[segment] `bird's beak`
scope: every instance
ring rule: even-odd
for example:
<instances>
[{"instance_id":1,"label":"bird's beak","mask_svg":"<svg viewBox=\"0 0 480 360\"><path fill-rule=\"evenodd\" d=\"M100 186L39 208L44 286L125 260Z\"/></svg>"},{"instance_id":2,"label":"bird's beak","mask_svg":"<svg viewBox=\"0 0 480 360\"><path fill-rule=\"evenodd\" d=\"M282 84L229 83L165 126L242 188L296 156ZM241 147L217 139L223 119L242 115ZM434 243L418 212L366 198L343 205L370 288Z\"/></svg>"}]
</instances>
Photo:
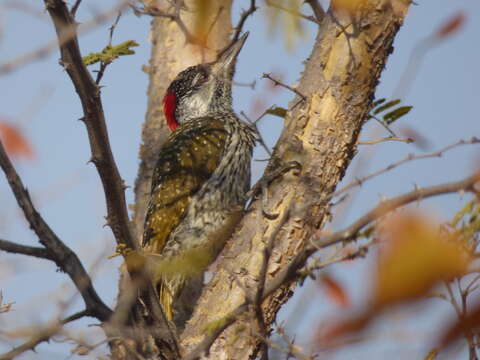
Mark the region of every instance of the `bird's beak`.
<instances>
[{"instance_id":1,"label":"bird's beak","mask_svg":"<svg viewBox=\"0 0 480 360\"><path fill-rule=\"evenodd\" d=\"M215 72L224 74L227 76L232 77L235 69L236 62L238 55L242 48L250 32L245 32L240 38L221 54L218 59L214 62L213 67L216 71Z\"/></svg>"}]
</instances>

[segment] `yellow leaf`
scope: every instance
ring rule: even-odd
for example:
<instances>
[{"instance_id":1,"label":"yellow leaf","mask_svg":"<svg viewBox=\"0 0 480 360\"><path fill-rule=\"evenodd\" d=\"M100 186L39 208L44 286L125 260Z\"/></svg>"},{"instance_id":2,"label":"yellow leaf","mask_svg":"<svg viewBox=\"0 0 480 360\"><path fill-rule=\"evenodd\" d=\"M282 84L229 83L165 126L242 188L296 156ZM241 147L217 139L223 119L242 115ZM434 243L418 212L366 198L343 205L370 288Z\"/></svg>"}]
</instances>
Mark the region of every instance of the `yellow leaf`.
<instances>
[{"instance_id":1,"label":"yellow leaf","mask_svg":"<svg viewBox=\"0 0 480 360\"><path fill-rule=\"evenodd\" d=\"M278 29L282 29L285 43L287 49L292 50L295 45L297 40L305 35L303 21L307 21L302 18L302 11L303 0L266 0L267 8L267 12L266 12L268 19L270 31L272 33Z\"/></svg>"},{"instance_id":2,"label":"yellow leaf","mask_svg":"<svg viewBox=\"0 0 480 360\"><path fill-rule=\"evenodd\" d=\"M212 18L213 5L211 0L195 0L194 6L195 10L194 35L199 41L202 46L206 47L207 43L207 39L210 26L211 25L209 19Z\"/></svg>"}]
</instances>

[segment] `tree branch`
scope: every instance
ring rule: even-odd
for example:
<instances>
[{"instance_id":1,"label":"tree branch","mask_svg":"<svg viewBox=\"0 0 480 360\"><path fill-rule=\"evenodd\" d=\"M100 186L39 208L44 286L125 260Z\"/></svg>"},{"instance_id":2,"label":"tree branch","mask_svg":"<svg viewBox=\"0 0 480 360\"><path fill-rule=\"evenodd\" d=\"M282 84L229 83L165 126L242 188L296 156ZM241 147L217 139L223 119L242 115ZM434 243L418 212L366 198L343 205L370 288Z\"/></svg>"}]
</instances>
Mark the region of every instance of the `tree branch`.
<instances>
[{"instance_id":1,"label":"tree branch","mask_svg":"<svg viewBox=\"0 0 480 360\"><path fill-rule=\"evenodd\" d=\"M75 23L63 0L43 0L54 24L60 46L61 62L71 79L81 101L84 114L83 120L87 128L92 155L91 161L95 164L101 178L106 198L107 208L107 223L111 228L118 244L122 244L131 249L137 249L137 244L132 237L129 227L129 221L124 192L125 186L116 166L111 150L100 95L100 89L91 76L82 60L75 30ZM66 33L68 40L65 41Z\"/></svg>"},{"instance_id":2,"label":"tree branch","mask_svg":"<svg viewBox=\"0 0 480 360\"><path fill-rule=\"evenodd\" d=\"M54 257L44 248L23 245L8 241L0 239L0 250L11 253L20 254L31 256L48 260L55 261Z\"/></svg>"},{"instance_id":3,"label":"tree branch","mask_svg":"<svg viewBox=\"0 0 480 360\"><path fill-rule=\"evenodd\" d=\"M112 311L105 305L96 292L89 276L76 254L60 240L36 210L27 191L9 159L5 151L2 143L0 141L0 165L5 174L11 189L31 228L35 233L39 239L40 243L45 246L46 250L53 260L62 271L68 274L80 293L85 303L86 308L90 311L92 315L101 321L106 321L110 316ZM25 252L26 249L38 252L38 248L22 247Z\"/></svg>"},{"instance_id":4,"label":"tree branch","mask_svg":"<svg viewBox=\"0 0 480 360\"><path fill-rule=\"evenodd\" d=\"M365 182L375 177L385 173L389 171L410 161L434 158L438 158L442 157L445 153L451 150L461 146L468 145L480 144L480 138L473 137L467 141L462 139L439 150L433 152L416 155L414 154L409 154L402 159L392 163L387 166L368 175L361 178L356 179L350 183L335 191L329 198L333 198L347 191L356 186L361 186Z\"/></svg>"}]
</instances>

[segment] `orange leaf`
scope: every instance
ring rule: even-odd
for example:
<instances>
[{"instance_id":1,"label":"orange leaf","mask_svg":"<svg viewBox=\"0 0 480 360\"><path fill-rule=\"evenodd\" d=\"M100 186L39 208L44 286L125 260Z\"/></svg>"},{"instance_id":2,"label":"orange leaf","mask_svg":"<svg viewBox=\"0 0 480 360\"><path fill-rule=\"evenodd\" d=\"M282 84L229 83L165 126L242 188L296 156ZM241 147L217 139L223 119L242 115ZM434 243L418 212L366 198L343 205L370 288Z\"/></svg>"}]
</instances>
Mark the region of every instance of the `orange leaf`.
<instances>
[{"instance_id":1,"label":"orange leaf","mask_svg":"<svg viewBox=\"0 0 480 360\"><path fill-rule=\"evenodd\" d=\"M374 307L379 308L414 299L424 296L439 281L446 281L465 273L470 259L458 239L440 232L438 226L425 217L418 214L404 214L394 217L383 224L378 236L383 240L384 245L379 254L375 294L373 301Z\"/></svg>"},{"instance_id":2,"label":"orange leaf","mask_svg":"<svg viewBox=\"0 0 480 360\"><path fill-rule=\"evenodd\" d=\"M435 32L434 36L439 39L441 39L453 34L454 33L459 30L466 20L466 16L464 12L458 12L458 13L449 18L448 20L443 23L439 29Z\"/></svg>"},{"instance_id":3,"label":"orange leaf","mask_svg":"<svg viewBox=\"0 0 480 360\"><path fill-rule=\"evenodd\" d=\"M350 304L349 298L346 292L340 284L328 274L324 273L319 279L319 283L325 290L327 296L337 304L342 307L348 307Z\"/></svg>"},{"instance_id":4,"label":"orange leaf","mask_svg":"<svg viewBox=\"0 0 480 360\"><path fill-rule=\"evenodd\" d=\"M0 137L7 153L14 158L18 158L23 157L29 159L33 159L34 155L32 148L28 140L24 136L19 128L12 124L2 121L0 124Z\"/></svg>"}]
</instances>

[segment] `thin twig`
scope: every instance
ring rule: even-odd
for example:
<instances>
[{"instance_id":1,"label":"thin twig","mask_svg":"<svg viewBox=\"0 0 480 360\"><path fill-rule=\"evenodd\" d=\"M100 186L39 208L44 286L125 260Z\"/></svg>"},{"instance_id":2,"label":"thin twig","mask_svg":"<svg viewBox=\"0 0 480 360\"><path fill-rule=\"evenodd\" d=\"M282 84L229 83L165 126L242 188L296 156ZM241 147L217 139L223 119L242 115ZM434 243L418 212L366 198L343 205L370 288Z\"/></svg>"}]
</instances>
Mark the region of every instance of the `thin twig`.
<instances>
[{"instance_id":1,"label":"thin twig","mask_svg":"<svg viewBox=\"0 0 480 360\"><path fill-rule=\"evenodd\" d=\"M264 78L268 79L274 83L274 86L278 86L283 87L293 92L303 99L304 102L307 99L305 95L304 95L296 89L290 86L283 83L277 79L273 78L270 73L263 73L262 78Z\"/></svg>"},{"instance_id":2,"label":"thin twig","mask_svg":"<svg viewBox=\"0 0 480 360\"><path fill-rule=\"evenodd\" d=\"M109 29L109 37L108 46L112 46L113 35L117 25L121 17L122 13L120 10L114 22ZM95 82L98 86L102 78L107 67L110 63L106 63L102 61L101 61L99 70L97 72L97 76Z\"/></svg>"},{"instance_id":3,"label":"thin twig","mask_svg":"<svg viewBox=\"0 0 480 360\"><path fill-rule=\"evenodd\" d=\"M397 136L390 128L386 123L377 117L372 114L370 114L368 115L372 118L383 127L390 133L391 137L397 137Z\"/></svg>"},{"instance_id":4,"label":"thin twig","mask_svg":"<svg viewBox=\"0 0 480 360\"><path fill-rule=\"evenodd\" d=\"M76 0L76 1L72 7L71 8L70 12L73 18L75 18L76 13L82 1L83 0Z\"/></svg>"},{"instance_id":5,"label":"thin twig","mask_svg":"<svg viewBox=\"0 0 480 360\"><path fill-rule=\"evenodd\" d=\"M245 23L249 16L250 16L258 9L256 5L256 1L254 0L250 0L250 6L248 10L242 10L242 12L239 20L236 27L235 28L235 32L231 40L227 46L226 46L220 51L219 52L217 56L219 57L232 46L236 43L240 36L243 31L243 28Z\"/></svg>"},{"instance_id":6,"label":"thin twig","mask_svg":"<svg viewBox=\"0 0 480 360\"><path fill-rule=\"evenodd\" d=\"M0 359L5 360L10 360L28 351L35 351L35 347L43 342L48 341L62 329L63 325L79 319L86 316L92 316L91 312L87 310L84 310L73 314L62 320L57 322L42 330L37 331L35 335L31 339L7 352L3 354L0 354Z\"/></svg>"},{"instance_id":7,"label":"thin twig","mask_svg":"<svg viewBox=\"0 0 480 360\"><path fill-rule=\"evenodd\" d=\"M360 186L367 181L375 177L385 173L410 161L426 159L431 158L438 158L442 157L445 153L455 148L466 145L480 144L480 138L473 137L468 140L460 140L441 149L434 152L419 155L409 154L404 158L372 173L364 177L356 179L352 182L344 186L338 190L333 193L329 198L333 198L347 191L356 186Z\"/></svg>"}]
</instances>

